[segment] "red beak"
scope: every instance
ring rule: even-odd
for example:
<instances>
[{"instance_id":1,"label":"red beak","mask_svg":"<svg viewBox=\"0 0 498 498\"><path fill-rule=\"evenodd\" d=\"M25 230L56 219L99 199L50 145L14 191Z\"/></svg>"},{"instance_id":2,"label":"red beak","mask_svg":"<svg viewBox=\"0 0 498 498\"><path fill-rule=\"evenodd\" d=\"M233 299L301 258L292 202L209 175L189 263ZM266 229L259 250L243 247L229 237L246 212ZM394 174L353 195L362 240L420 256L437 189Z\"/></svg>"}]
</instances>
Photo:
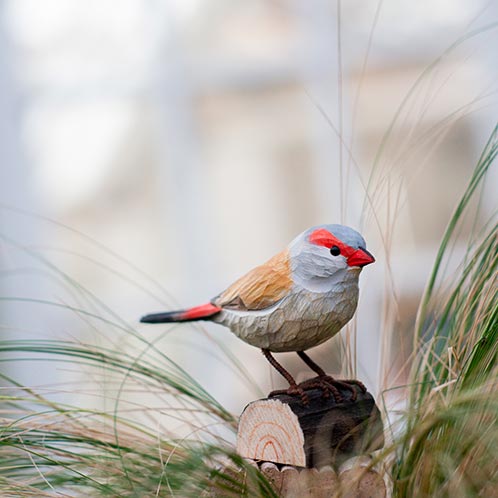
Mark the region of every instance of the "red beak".
<instances>
[{"instance_id":1,"label":"red beak","mask_svg":"<svg viewBox=\"0 0 498 498\"><path fill-rule=\"evenodd\" d=\"M347 262L348 266L355 267L362 267L375 262L375 258L367 250L363 248L359 248L348 257Z\"/></svg>"}]
</instances>

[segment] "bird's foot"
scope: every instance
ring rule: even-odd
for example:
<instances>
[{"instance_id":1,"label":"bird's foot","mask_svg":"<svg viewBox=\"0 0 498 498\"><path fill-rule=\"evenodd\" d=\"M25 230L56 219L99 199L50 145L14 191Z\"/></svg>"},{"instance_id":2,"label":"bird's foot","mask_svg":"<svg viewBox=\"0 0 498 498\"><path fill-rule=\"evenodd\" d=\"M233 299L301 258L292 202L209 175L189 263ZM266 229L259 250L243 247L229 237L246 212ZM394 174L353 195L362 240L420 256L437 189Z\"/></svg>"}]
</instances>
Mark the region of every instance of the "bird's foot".
<instances>
[{"instance_id":1,"label":"bird's foot","mask_svg":"<svg viewBox=\"0 0 498 498\"><path fill-rule=\"evenodd\" d=\"M309 405L309 398L306 391L314 389L321 389L323 398L333 397L336 403L341 403L345 401L343 393L346 389L352 393L348 401L356 402L358 390L355 386L358 386L363 393L367 391L363 383L355 379L345 380L339 380L327 375L321 375L314 378L304 381L299 384L292 385L286 389L272 391L268 396L269 398L283 394L293 396L300 396L303 405Z\"/></svg>"},{"instance_id":2,"label":"bird's foot","mask_svg":"<svg viewBox=\"0 0 498 498\"><path fill-rule=\"evenodd\" d=\"M310 389L322 389L322 398L328 398L332 395L336 403L340 403L344 401L344 399L340 392L331 380L333 381L332 377L324 376L319 376L314 378L306 380L299 384L300 388L309 390Z\"/></svg>"},{"instance_id":3,"label":"bird's foot","mask_svg":"<svg viewBox=\"0 0 498 498\"><path fill-rule=\"evenodd\" d=\"M360 381L355 379L349 379L345 380L339 381L348 386L349 390L350 389L354 386L358 386L362 392L362 393L366 393L367 389L365 385ZM356 389L355 391L353 387L354 393L356 393ZM356 400L356 395L355 398Z\"/></svg>"},{"instance_id":4,"label":"bird's foot","mask_svg":"<svg viewBox=\"0 0 498 498\"><path fill-rule=\"evenodd\" d=\"M341 394L340 389L345 390L349 390L351 393L350 401L354 402L357 398L357 389L353 386L358 386L362 392L366 392L366 388L360 381L354 380L339 380L327 375L320 375L320 376L310 379L299 384L299 388L306 389L318 388L322 390L322 397L327 398L331 395L333 396L336 403L340 403L344 401L344 396Z\"/></svg>"},{"instance_id":5,"label":"bird's foot","mask_svg":"<svg viewBox=\"0 0 498 498\"><path fill-rule=\"evenodd\" d=\"M303 388L299 385L291 385L289 388L280 390L275 390L269 393L268 398L275 397L273 396L284 394L292 396L301 396L301 401L303 405L309 405L309 400L308 396Z\"/></svg>"}]
</instances>

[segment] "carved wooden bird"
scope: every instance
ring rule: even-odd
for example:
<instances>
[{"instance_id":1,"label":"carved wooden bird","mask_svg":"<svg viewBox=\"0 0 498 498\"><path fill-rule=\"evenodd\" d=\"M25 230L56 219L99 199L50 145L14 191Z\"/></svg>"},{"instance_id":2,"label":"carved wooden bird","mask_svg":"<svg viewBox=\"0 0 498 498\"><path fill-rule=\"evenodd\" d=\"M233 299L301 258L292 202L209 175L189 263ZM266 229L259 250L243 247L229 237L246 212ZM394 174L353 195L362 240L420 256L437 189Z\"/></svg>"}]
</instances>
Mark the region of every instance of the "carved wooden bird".
<instances>
[{"instance_id":1,"label":"carved wooden bird","mask_svg":"<svg viewBox=\"0 0 498 498\"><path fill-rule=\"evenodd\" d=\"M352 399L356 398L356 390L349 384L356 384L365 389L359 381L338 381L328 376L304 351L320 344L337 334L352 317L357 307L359 275L363 267L376 261L366 249L365 239L356 231L343 225L331 224L313 227L300 234L282 251L263 264L251 270L208 303L183 310L151 314L142 317L140 322L151 323L179 322L207 320L227 326L233 333L246 342L261 349L266 358L287 380L290 386L285 392L289 394L299 394L307 402L305 389L318 386L326 393L331 392L338 402L341 397L337 389L337 384L350 387ZM276 361L270 352L292 352L296 352L305 363L319 375L316 379L297 385L290 373ZM284 392L276 390L273 394Z\"/></svg>"}]
</instances>

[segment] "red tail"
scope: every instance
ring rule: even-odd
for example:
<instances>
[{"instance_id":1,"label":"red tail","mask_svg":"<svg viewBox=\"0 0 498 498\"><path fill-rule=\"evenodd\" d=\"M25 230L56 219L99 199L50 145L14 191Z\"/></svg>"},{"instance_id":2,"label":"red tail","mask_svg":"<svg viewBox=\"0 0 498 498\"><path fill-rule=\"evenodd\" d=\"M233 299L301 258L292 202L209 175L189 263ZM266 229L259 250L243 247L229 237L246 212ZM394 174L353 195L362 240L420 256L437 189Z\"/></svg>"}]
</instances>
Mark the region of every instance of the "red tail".
<instances>
[{"instance_id":1,"label":"red tail","mask_svg":"<svg viewBox=\"0 0 498 498\"><path fill-rule=\"evenodd\" d=\"M159 323L180 322L187 321L206 320L220 312L221 308L216 306L211 303L207 303L199 306L193 307L189 309L176 311L159 313L146 315L141 318L139 322L146 323Z\"/></svg>"}]
</instances>

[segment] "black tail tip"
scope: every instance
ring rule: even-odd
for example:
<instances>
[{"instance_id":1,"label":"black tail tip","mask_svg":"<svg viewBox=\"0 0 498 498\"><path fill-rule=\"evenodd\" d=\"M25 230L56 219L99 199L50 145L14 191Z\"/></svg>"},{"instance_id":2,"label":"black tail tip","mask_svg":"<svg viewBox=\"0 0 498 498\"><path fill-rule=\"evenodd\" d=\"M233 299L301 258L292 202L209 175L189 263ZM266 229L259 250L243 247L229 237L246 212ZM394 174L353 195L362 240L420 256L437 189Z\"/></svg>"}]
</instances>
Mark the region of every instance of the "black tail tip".
<instances>
[{"instance_id":1,"label":"black tail tip","mask_svg":"<svg viewBox=\"0 0 498 498\"><path fill-rule=\"evenodd\" d=\"M145 315L140 318L140 323L146 323L150 324L165 323L175 321L175 314L170 312L162 313L149 314Z\"/></svg>"}]
</instances>

